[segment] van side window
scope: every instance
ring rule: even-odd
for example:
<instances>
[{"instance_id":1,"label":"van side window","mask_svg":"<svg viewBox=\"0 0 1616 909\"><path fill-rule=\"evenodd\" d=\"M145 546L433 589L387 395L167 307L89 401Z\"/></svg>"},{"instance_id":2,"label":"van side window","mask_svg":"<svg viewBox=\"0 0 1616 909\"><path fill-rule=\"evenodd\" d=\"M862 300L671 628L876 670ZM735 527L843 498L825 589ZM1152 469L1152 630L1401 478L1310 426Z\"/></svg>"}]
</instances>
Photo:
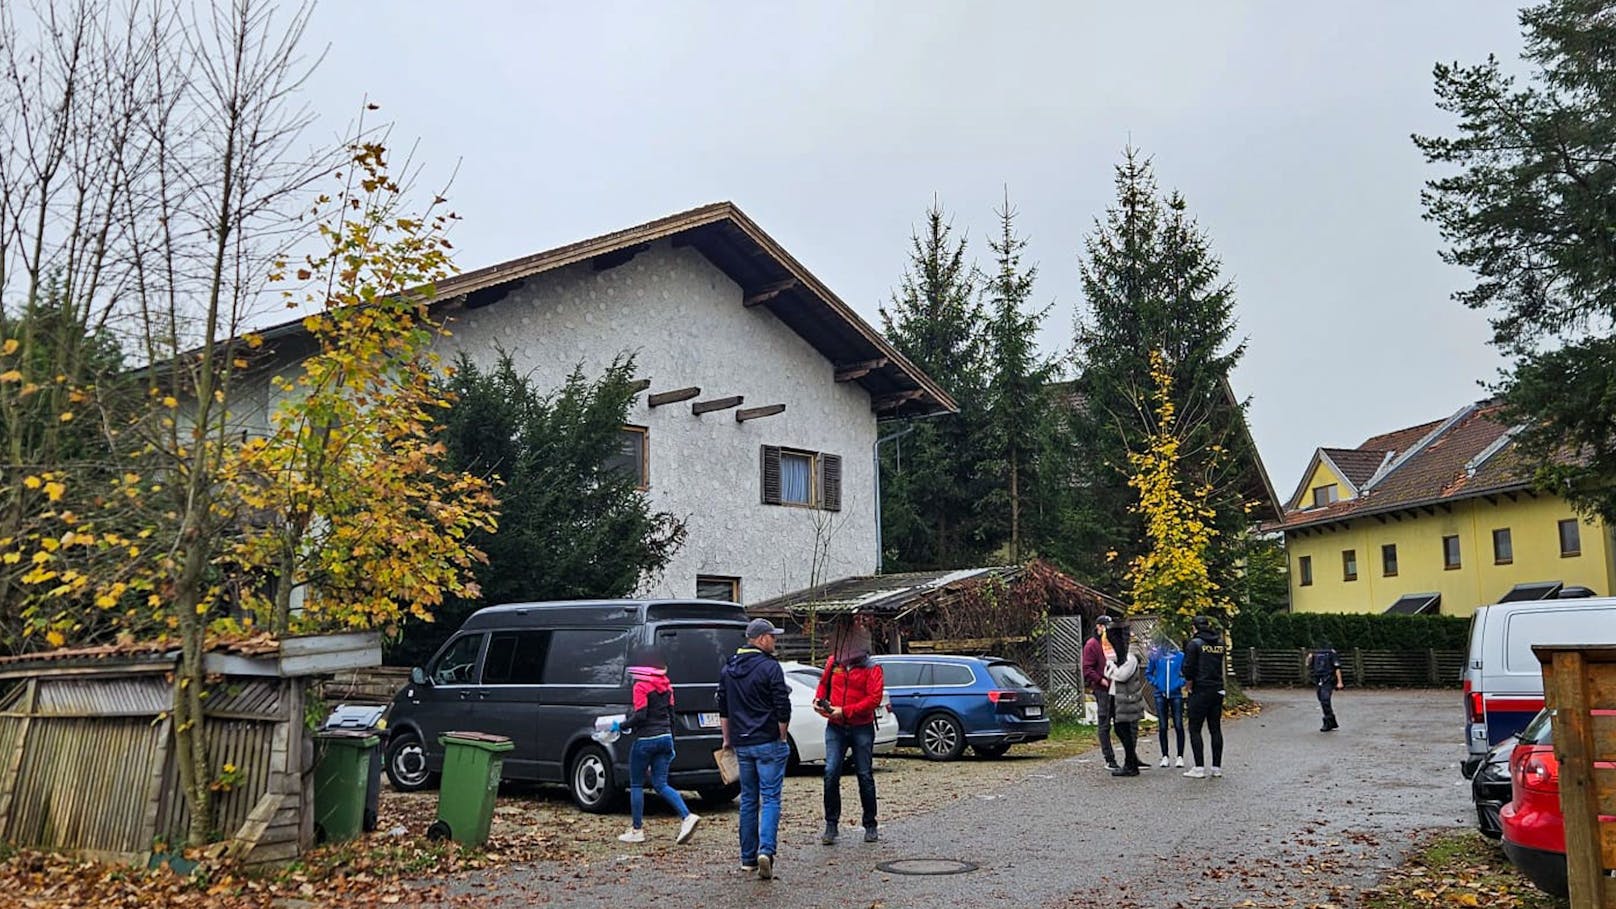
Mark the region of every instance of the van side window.
<instances>
[{"instance_id":1,"label":"van side window","mask_svg":"<svg viewBox=\"0 0 1616 909\"><path fill-rule=\"evenodd\" d=\"M480 634L469 634L456 639L438 659L429 674L436 685L460 685L474 683L474 672L484 635Z\"/></svg>"},{"instance_id":2,"label":"van side window","mask_svg":"<svg viewBox=\"0 0 1616 909\"><path fill-rule=\"evenodd\" d=\"M551 632L551 658L546 659L542 672L543 684L611 687L623 684L626 676L627 649L631 633L628 629L612 628L608 629L558 629Z\"/></svg>"},{"instance_id":3,"label":"van side window","mask_svg":"<svg viewBox=\"0 0 1616 909\"><path fill-rule=\"evenodd\" d=\"M483 684L504 684L523 685L540 684L549 641L549 631L508 631L491 633L482 673Z\"/></svg>"},{"instance_id":4,"label":"van side window","mask_svg":"<svg viewBox=\"0 0 1616 909\"><path fill-rule=\"evenodd\" d=\"M940 664L932 664L932 685L939 686L966 686L975 683L975 677L970 667L957 664Z\"/></svg>"}]
</instances>

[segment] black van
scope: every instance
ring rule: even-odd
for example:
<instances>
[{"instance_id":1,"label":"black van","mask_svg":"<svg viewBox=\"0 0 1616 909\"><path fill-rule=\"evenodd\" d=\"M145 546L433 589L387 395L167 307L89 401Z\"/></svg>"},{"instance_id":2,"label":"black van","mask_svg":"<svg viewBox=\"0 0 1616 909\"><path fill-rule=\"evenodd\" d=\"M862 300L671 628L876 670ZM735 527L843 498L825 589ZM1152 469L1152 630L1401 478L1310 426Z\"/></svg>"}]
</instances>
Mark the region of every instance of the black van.
<instances>
[{"instance_id":1,"label":"black van","mask_svg":"<svg viewBox=\"0 0 1616 909\"><path fill-rule=\"evenodd\" d=\"M743 644L747 617L740 605L707 601L614 600L533 603L492 606L475 612L424 668L412 669L411 683L397 694L390 709L385 769L394 787L408 792L434 784L444 761L439 735L460 729L509 736L515 748L504 756L503 778L567 784L576 805L588 812L605 812L614 806L627 784L627 739L606 746L591 739L596 717L629 712L631 695L626 663L633 648L649 643L661 649L675 690L677 756L669 772L672 786L696 791L705 801L728 801L737 788L723 785L711 754L721 743L716 703L717 682L723 662Z\"/></svg>"}]
</instances>

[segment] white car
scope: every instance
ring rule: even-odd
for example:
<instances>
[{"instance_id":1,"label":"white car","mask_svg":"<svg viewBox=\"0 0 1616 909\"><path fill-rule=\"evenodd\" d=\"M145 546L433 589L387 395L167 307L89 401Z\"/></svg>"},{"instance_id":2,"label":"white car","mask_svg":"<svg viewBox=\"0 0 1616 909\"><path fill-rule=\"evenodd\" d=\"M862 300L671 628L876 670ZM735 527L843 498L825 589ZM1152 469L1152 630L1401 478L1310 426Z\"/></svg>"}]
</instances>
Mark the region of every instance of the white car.
<instances>
[{"instance_id":1,"label":"white car","mask_svg":"<svg viewBox=\"0 0 1616 909\"><path fill-rule=\"evenodd\" d=\"M824 737L827 721L814 710L813 702L822 674L822 668L797 662L786 661L781 664L791 694L792 718L788 728L791 750L789 769L795 769L803 763L823 763L825 759ZM898 723L884 692L882 701L876 710L874 753L885 754L895 751L898 733ZM851 775L851 766L844 768Z\"/></svg>"}]
</instances>

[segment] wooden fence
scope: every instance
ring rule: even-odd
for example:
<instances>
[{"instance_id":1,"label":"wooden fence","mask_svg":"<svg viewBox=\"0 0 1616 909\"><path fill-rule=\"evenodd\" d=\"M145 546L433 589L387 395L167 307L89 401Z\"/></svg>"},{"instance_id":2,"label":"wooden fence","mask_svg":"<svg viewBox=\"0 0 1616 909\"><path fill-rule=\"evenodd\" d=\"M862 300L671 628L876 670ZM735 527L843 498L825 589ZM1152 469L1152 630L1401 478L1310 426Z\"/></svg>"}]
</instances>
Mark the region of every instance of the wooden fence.
<instances>
[{"instance_id":1,"label":"wooden fence","mask_svg":"<svg viewBox=\"0 0 1616 909\"><path fill-rule=\"evenodd\" d=\"M1463 651L1430 650L1392 651L1354 649L1340 652L1344 682L1355 687L1456 687L1460 685L1465 656ZM1312 685L1308 651L1304 649L1277 649L1235 648L1232 653L1232 671L1242 684L1254 686Z\"/></svg>"},{"instance_id":2,"label":"wooden fence","mask_svg":"<svg viewBox=\"0 0 1616 909\"><path fill-rule=\"evenodd\" d=\"M1533 649L1542 666L1546 707L1550 710L1555 754L1559 764L1559 790L1566 843L1567 878L1572 906L1585 909L1616 907L1616 820L1616 770L1610 769L1616 758L1616 645L1571 646L1563 645L1535 645Z\"/></svg>"},{"instance_id":3,"label":"wooden fence","mask_svg":"<svg viewBox=\"0 0 1616 909\"><path fill-rule=\"evenodd\" d=\"M351 670L337 673L320 684L319 697L329 705L335 705L340 703L381 705L390 703L394 697L409 681L411 669L404 667L387 667L383 666Z\"/></svg>"}]
</instances>

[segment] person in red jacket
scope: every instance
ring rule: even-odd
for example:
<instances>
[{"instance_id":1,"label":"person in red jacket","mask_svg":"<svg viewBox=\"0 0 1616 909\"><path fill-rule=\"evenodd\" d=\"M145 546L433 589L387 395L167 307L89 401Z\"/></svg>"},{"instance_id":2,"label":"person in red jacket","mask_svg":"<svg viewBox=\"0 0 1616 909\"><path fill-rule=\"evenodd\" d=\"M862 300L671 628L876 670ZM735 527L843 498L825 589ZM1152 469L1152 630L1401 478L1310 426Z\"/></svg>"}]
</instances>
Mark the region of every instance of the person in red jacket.
<instances>
[{"instance_id":1,"label":"person in red jacket","mask_svg":"<svg viewBox=\"0 0 1616 909\"><path fill-rule=\"evenodd\" d=\"M841 814L840 784L847 753L850 748L858 784L866 842L877 842L877 796L873 773L873 753L875 729L875 712L883 697L884 681L882 669L869 660L868 633L863 617L858 617L826 663L816 694L815 707L827 720L825 739L824 803L826 826L821 842L827 846L836 842Z\"/></svg>"}]
</instances>

